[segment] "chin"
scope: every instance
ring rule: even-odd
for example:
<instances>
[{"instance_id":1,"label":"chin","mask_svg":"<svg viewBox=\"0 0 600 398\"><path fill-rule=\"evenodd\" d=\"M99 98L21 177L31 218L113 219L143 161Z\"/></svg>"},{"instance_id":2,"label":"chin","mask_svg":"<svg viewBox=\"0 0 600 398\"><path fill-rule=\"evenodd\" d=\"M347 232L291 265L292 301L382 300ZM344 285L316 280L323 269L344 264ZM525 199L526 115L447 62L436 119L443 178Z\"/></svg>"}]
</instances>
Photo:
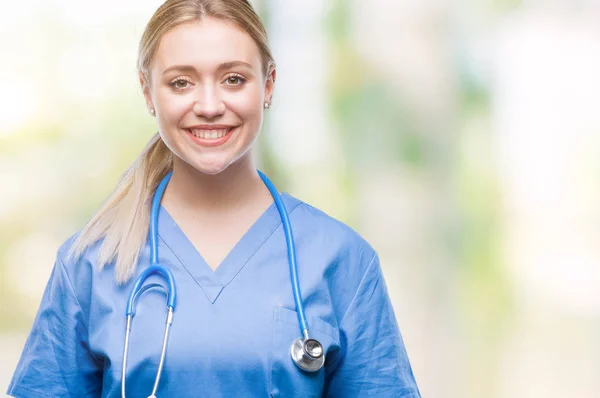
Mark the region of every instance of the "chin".
<instances>
[{"instance_id":1,"label":"chin","mask_svg":"<svg viewBox=\"0 0 600 398\"><path fill-rule=\"evenodd\" d=\"M224 161L220 162L201 162L195 161L197 162L188 162L192 167L198 171L204 174L211 175L216 175L224 171L229 165L229 163Z\"/></svg>"}]
</instances>

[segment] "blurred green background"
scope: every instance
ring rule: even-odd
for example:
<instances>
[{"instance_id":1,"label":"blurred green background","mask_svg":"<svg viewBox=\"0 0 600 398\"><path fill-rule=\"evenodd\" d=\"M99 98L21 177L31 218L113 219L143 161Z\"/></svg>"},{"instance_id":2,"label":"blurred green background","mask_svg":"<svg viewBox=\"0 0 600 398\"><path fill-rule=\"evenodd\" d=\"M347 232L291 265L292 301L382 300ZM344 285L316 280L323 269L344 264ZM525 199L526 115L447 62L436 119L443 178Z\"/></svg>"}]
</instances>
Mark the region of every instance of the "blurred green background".
<instances>
[{"instance_id":1,"label":"blurred green background","mask_svg":"<svg viewBox=\"0 0 600 398\"><path fill-rule=\"evenodd\" d=\"M497 0L475 1L359 0L260 0L253 1L268 27L278 74L275 96L257 147L262 167L280 188L344 221L361 233L378 251L414 372L424 397L548 397L592 398L600 396L600 130L600 3L596 1L543 1ZM156 130L139 91L136 69L137 45L146 23L161 1L145 0L83 2L71 0L33 0L3 4L0 20L0 304L0 389L5 390L22 348L60 244L85 223Z\"/></svg>"}]
</instances>

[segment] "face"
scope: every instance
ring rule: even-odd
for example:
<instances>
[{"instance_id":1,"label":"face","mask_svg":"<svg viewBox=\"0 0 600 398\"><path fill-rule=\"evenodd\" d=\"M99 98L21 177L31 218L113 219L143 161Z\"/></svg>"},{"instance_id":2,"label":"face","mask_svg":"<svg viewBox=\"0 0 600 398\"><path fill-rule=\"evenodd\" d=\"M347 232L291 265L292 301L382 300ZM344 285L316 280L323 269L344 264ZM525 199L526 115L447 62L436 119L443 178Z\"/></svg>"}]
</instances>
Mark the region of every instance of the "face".
<instances>
[{"instance_id":1,"label":"face","mask_svg":"<svg viewBox=\"0 0 600 398\"><path fill-rule=\"evenodd\" d=\"M266 78L259 49L250 36L232 23L213 18L205 17L201 21L182 24L167 32L162 38L150 68L151 82L146 82L140 74L140 79L148 106L155 109L159 133L165 143L175 155L175 162L194 169L207 174L218 174L232 164L250 156L250 148L257 137L262 124L265 101L270 101L275 75L274 69Z\"/></svg>"}]
</instances>

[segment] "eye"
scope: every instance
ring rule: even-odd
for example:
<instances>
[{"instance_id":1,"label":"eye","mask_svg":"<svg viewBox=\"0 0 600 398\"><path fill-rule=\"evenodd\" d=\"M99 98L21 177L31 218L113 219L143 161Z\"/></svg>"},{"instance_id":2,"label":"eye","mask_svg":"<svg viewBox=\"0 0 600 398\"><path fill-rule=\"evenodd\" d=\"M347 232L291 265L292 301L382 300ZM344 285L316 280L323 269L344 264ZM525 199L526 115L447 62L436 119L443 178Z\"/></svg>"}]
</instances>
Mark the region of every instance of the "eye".
<instances>
[{"instance_id":1,"label":"eye","mask_svg":"<svg viewBox=\"0 0 600 398\"><path fill-rule=\"evenodd\" d=\"M225 81L224 81L226 85L231 86L240 86L246 82L246 79L242 76L238 74L233 74L226 77Z\"/></svg>"},{"instance_id":2,"label":"eye","mask_svg":"<svg viewBox=\"0 0 600 398\"><path fill-rule=\"evenodd\" d=\"M180 77L170 82L168 85L177 90L182 90L188 87L188 86L191 82L189 80Z\"/></svg>"}]
</instances>

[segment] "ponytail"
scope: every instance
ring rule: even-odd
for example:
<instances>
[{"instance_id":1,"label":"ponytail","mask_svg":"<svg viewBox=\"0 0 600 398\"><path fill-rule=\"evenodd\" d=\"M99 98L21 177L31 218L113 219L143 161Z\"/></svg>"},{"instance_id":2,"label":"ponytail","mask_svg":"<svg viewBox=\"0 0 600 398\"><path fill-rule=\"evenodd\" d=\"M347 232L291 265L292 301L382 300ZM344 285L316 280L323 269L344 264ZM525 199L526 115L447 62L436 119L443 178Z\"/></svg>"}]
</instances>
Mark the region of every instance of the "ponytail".
<instances>
[{"instance_id":1,"label":"ponytail","mask_svg":"<svg viewBox=\"0 0 600 398\"><path fill-rule=\"evenodd\" d=\"M77 237L69 252L69 257L79 258L89 246L101 241L97 262L100 268L115 261L115 278L118 283L122 284L131 278L135 271L139 256L146 242L149 228L151 200L158 185L162 179L173 168L173 155L157 133L151 140L140 156L126 172L114 191ZM138 50L138 72L142 73L146 81L150 84L150 67L163 35L171 29L188 22L197 22L208 16L233 23L250 35L261 53L263 72L268 73L275 64L269 48L266 29L248 1L244 0L167 0L156 11L146 26Z\"/></svg>"},{"instance_id":2,"label":"ponytail","mask_svg":"<svg viewBox=\"0 0 600 398\"><path fill-rule=\"evenodd\" d=\"M162 178L172 169L173 155L157 133L151 140L141 154L125 173L114 191L77 237L69 252L69 257L78 259L88 247L98 241L103 240L98 253L97 262L100 269L114 261L115 265L115 278L118 284L124 283L130 279L135 272L139 256L146 242L149 229L151 203L153 195Z\"/></svg>"}]
</instances>

